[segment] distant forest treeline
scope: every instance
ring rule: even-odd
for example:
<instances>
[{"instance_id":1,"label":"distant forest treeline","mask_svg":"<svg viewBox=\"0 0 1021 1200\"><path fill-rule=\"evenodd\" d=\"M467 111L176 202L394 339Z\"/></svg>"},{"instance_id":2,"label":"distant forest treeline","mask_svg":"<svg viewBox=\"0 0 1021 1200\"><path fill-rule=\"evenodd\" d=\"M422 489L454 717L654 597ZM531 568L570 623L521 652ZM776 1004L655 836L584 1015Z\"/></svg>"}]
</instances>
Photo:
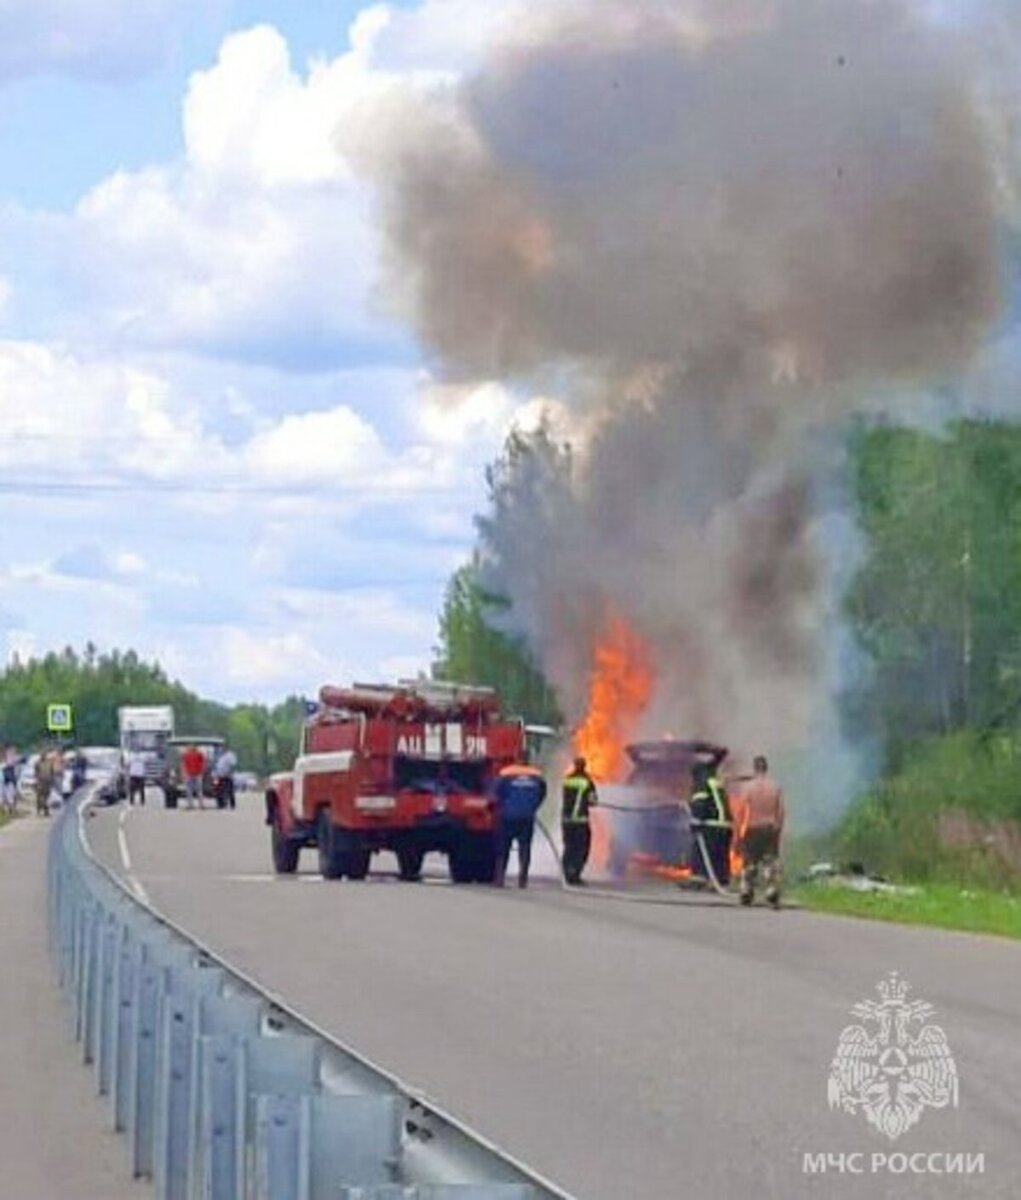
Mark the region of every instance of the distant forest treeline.
<instances>
[{"instance_id":1,"label":"distant forest treeline","mask_svg":"<svg viewBox=\"0 0 1021 1200\"><path fill-rule=\"evenodd\" d=\"M0 675L0 742L28 749L46 736L46 710L49 703L68 702L74 706L75 740L82 745L110 745L118 743L118 708L124 705L172 704L178 733L224 735L236 751L243 768L263 775L292 764L305 704L301 697L291 697L275 707L252 704L228 706L200 698L180 683L169 679L160 666L143 661L134 651L100 653L90 644L80 654L71 648L24 661L15 658Z\"/></svg>"}]
</instances>

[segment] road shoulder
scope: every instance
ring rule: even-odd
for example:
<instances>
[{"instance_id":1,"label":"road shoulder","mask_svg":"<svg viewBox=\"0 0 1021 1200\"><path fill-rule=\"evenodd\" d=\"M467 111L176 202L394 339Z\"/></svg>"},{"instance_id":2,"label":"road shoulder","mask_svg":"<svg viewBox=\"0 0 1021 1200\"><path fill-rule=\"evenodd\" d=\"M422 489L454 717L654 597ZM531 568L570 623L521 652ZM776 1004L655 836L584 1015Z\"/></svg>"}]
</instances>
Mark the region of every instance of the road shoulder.
<instances>
[{"instance_id":1,"label":"road shoulder","mask_svg":"<svg viewBox=\"0 0 1021 1200\"><path fill-rule=\"evenodd\" d=\"M0 1156L5 1200L44 1200L48 1197L74 1196L76 1200L140 1200L151 1195L148 1185L130 1181L125 1145L110 1129L106 1110L96 1095L91 1072L82 1066L80 1049L70 1036L47 945L45 869L48 822L28 816L0 829L0 951L4 965L0 975Z\"/></svg>"}]
</instances>

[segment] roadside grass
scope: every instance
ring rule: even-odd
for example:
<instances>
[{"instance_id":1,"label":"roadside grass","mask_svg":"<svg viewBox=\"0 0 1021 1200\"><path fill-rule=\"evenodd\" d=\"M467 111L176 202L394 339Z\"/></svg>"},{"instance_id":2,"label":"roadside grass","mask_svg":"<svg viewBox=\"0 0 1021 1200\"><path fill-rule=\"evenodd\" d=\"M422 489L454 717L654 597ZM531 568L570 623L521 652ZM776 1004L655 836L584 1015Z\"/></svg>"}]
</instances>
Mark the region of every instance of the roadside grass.
<instances>
[{"instance_id":1,"label":"roadside grass","mask_svg":"<svg viewBox=\"0 0 1021 1200\"><path fill-rule=\"evenodd\" d=\"M830 884L802 884L792 891L792 897L806 909L824 913L859 917L898 923L931 926L951 930L1021 939L1021 895L939 883L922 885L912 894L892 894L859 892Z\"/></svg>"}]
</instances>

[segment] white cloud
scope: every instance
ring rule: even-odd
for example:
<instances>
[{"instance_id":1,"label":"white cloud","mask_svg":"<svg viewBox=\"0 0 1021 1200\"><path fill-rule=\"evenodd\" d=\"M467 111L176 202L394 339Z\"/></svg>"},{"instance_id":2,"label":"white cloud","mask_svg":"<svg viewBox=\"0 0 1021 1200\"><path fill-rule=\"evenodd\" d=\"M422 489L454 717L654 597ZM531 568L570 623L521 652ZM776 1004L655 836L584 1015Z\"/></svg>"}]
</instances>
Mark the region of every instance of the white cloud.
<instances>
[{"instance_id":1,"label":"white cloud","mask_svg":"<svg viewBox=\"0 0 1021 1200\"><path fill-rule=\"evenodd\" d=\"M55 70L81 76L122 78L139 75L163 59L176 31L208 5L207 0L0 0L0 79Z\"/></svg>"},{"instance_id":2,"label":"white cloud","mask_svg":"<svg viewBox=\"0 0 1021 1200\"><path fill-rule=\"evenodd\" d=\"M329 662L324 653L300 634L295 632L274 635L256 634L242 628L231 628L224 631L222 642L222 666L227 681L234 687L259 692L269 688L286 686L297 678L316 679L328 672Z\"/></svg>"},{"instance_id":3,"label":"white cloud","mask_svg":"<svg viewBox=\"0 0 1021 1200\"><path fill-rule=\"evenodd\" d=\"M447 577L470 547L472 518L482 486L478 463L496 452L502 432L483 423L468 444L410 425L399 430L405 445L390 440L350 403L274 416L254 410L243 392L230 400L239 417L228 441L218 429L214 411L193 400L205 390L193 366L187 389L169 371L149 363L90 358L40 344L0 343L0 491L5 513L5 568L0 573L0 607L15 615L4 627L35 638L42 649L66 644L135 647L203 693L231 699L272 699L289 690L311 690L326 679L385 675L426 664L436 636L436 612ZM415 412L416 397L409 393L405 410ZM226 496L201 490L228 487Z\"/></svg>"},{"instance_id":4,"label":"white cloud","mask_svg":"<svg viewBox=\"0 0 1021 1200\"><path fill-rule=\"evenodd\" d=\"M7 660L10 661L16 658L24 661L38 654L39 638L33 631L26 629L12 629L7 634Z\"/></svg>"},{"instance_id":5,"label":"white cloud","mask_svg":"<svg viewBox=\"0 0 1021 1200\"><path fill-rule=\"evenodd\" d=\"M375 427L353 407L353 402L372 405L358 394L329 408L272 417L259 416L234 393L229 400L239 433L229 444L216 426L215 415L158 369L129 359L79 356L64 348L34 342L0 341L0 480L9 490L20 483L29 489L76 484L105 488L142 484L196 493L256 495L286 520L304 512L309 490L344 498L346 504L375 497L404 496L456 486L465 479L457 454L424 430L419 440L399 451L386 446Z\"/></svg>"},{"instance_id":6,"label":"white cloud","mask_svg":"<svg viewBox=\"0 0 1021 1200\"><path fill-rule=\"evenodd\" d=\"M147 564L145 558L136 552L127 550L119 550L112 557L113 567L117 574L125 576L137 576L143 574L147 568Z\"/></svg>"},{"instance_id":7,"label":"white cloud","mask_svg":"<svg viewBox=\"0 0 1021 1200\"><path fill-rule=\"evenodd\" d=\"M344 154L371 155L387 105L415 103L419 90L451 77L521 8L521 0L483 5L436 0L411 11L376 5L363 11L352 24L347 51L296 70L286 38L266 24L227 36L213 65L192 75L183 104L184 157L180 162L112 175L83 196L62 235L86 320L134 346L181 347L229 357L315 366L349 357L353 346L391 354L404 335L384 318L376 302L378 239L367 185L353 177Z\"/></svg>"},{"instance_id":8,"label":"white cloud","mask_svg":"<svg viewBox=\"0 0 1021 1200\"><path fill-rule=\"evenodd\" d=\"M472 64L497 40L504 40L522 25L522 18L533 19L537 6L533 0L426 0L414 7L398 8L388 5L377 5L373 11L372 48L377 60L389 70L424 71L458 73ZM563 6L566 0L543 0L543 10Z\"/></svg>"},{"instance_id":9,"label":"white cloud","mask_svg":"<svg viewBox=\"0 0 1021 1200\"><path fill-rule=\"evenodd\" d=\"M294 71L287 41L275 28L265 25L229 37L223 42L215 68L193 74L184 105L183 121L188 163L197 173L208 178L244 180L263 188L321 184L345 181L349 176L336 146L336 124L347 94L357 84L362 67L356 52L327 63L313 63L305 80Z\"/></svg>"},{"instance_id":10,"label":"white cloud","mask_svg":"<svg viewBox=\"0 0 1021 1200\"><path fill-rule=\"evenodd\" d=\"M367 483L381 472L392 469L393 465L374 428L350 408L340 407L332 410L289 416L252 439L245 448L244 458L247 469L256 477L281 482L297 480L340 483L346 479L362 479Z\"/></svg>"},{"instance_id":11,"label":"white cloud","mask_svg":"<svg viewBox=\"0 0 1021 1200\"><path fill-rule=\"evenodd\" d=\"M338 131L348 111L381 84L367 63L365 37L336 59L312 64L303 77L293 69L286 40L273 28L264 25L226 38L215 65L192 76L183 107L185 154L183 162L110 176L81 199L65 231L72 272L90 318L135 345L188 347L223 355L312 365L349 356L353 345L384 347L397 340L397 332L373 313L370 298L376 275L376 240L366 188L352 180L338 146Z\"/></svg>"},{"instance_id":12,"label":"white cloud","mask_svg":"<svg viewBox=\"0 0 1021 1200\"><path fill-rule=\"evenodd\" d=\"M362 635L381 634L414 640L431 638L436 623L432 614L425 614L405 604L393 593L383 589L354 592L324 592L291 588L279 589L270 595L269 602L287 619L306 624L345 628Z\"/></svg>"},{"instance_id":13,"label":"white cloud","mask_svg":"<svg viewBox=\"0 0 1021 1200\"><path fill-rule=\"evenodd\" d=\"M334 58L296 67L282 36L265 25L227 38L215 63L192 77L183 101L184 152L180 161L113 175L88 192L69 215L3 212L8 242L22 246L37 275L16 274L19 340L0 341L0 491L5 513L5 564L0 583L8 646L131 645L209 695L270 698L332 679L412 673L427 664L445 577L468 548L485 464L522 408L514 395L493 384L456 397L409 368L406 345L393 367L396 334L372 314L377 249L367 194L352 177L340 149L374 135L366 114L382 96L401 101L459 70L514 5L432 0L414 11L376 5L355 20L348 50ZM163 37L170 4L131 0L126 46L139 13ZM88 29L83 15L78 48L51 62L85 70ZM58 314L61 343L31 325L48 308ZM102 0L92 9L117 29L115 0ZM56 21L65 6L42 0L32 8ZM37 283L47 270L57 281L43 306ZM16 9L0 0L0 36ZM142 62L137 45L122 61ZM338 362L349 372L320 370Z\"/></svg>"},{"instance_id":14,"label":"white cloud","mask_svg":"<svg viewBox=\"0 0 1021 1200\"><path fill-rule=\"evenodd\" d=\"M0 465L5 468L3 479L10 483L13 468L26 478L43 466L51 479L100 479L137 474L151 478L164 478L189 472L220 449L204 437L200 412L181 397L173 397L167 380L145 368L115 359L86 360L63 348L32 342L0 341L0 424L5 434L0 440Z\"/></svg>"},{"instance_id":15,"label":"white cloud","mask_svg":"<svg viewBox=\"0 0 1021 1200\"><path fill-rule=\"evenodd\" d=\"M464 387L427 383L422 390L420 414L420 424L429 439L444 445L457 446L485 435L488 442L497 431L506 427L514 408L514 397L501 383L492 382L478 386Z\"/></svg>"}]
</instances>

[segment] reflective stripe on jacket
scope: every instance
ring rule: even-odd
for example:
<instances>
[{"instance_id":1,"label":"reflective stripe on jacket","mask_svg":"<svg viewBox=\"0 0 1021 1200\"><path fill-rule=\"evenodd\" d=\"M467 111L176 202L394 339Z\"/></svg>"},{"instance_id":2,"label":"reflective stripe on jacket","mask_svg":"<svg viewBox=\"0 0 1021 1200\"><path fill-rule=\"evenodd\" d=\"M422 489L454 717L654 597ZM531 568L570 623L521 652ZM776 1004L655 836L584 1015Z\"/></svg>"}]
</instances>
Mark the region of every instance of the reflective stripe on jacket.
<instances>
[{"instance_id":1,"label":"reflective stripe on jacket","mask_svg":"<svg viewBox=\"0 0 1021 1200\"><path fill-rule=\"evenodd\" d=\"M576 774L572 772L563 780L562 801L562 824L588 824L591 807L599 802L594 781L586 773Z\"/></svg>"},{"instance_id":2,"label":"reflective stripe on jacket","mask_svg":"<svg viewBox=\"0 0 1021 1200\"><path fill-rule=\"evenodd\" d=\"M706 787L695 794L691 802L691 810L692 818L704 827L730 828L732 824L725 790L719 780L714 777L707 781Z\"/></svg>"}]
</instances>

